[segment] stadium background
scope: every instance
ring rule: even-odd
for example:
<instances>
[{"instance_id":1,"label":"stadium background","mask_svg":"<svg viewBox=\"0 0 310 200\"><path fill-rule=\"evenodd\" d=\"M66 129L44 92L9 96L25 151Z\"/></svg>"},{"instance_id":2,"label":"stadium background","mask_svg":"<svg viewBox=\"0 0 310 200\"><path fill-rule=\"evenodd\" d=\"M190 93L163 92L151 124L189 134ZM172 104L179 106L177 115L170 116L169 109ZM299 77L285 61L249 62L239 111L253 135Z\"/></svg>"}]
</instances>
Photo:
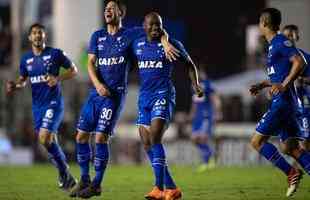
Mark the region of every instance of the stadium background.
<instances>
[{"instance_id":1,"label":"stadium background","mask_svg":"<svg viewBox=\"0 0 310 200\"><path fill-rule=\"evenodd\" d=\"M255 99L249 96L247 89L250 84L266 77L264 70L264 43L258 32L258 15L260 10L267 6L273 6L279 8L283 14L283 24L293 23L299 25L301 29L301 40L298 45L305 50L310 51L310 25L307 20L310 16L310 1L304 0L255 0L213 1L139 0L132 1L126 0L127 14L124 22L124 26L136 26L142 24L143 16L150 11L157 11L162 15L164 24L170 36L182 41L197 65L208 73L222 99L223 105L223 119L216 125L214 145L216 149L216 158L218 165L243 165L265 163L248 145L249 137L255 128L255 124L266 108L268 101L264 94L259 96ZM80 0L23 0L0 0L0 84L1 88L0 99L0 164L18 164L29 165L35 162L46 162L46 159L34 136L31 118L31 99L29 86L14 97L9 98L5 96L3 88L5 80L17 78L20 55L28 49L27 32L29 25L35 22L40 22L47 26L48 36L48 44L63 49L74 60L80 71L79 77L63 83L63 92L65 99L65 118L60 130L59 138L69 159L74 161L74 140L75 126L81 106L87 95L90 82L87 75L86 66L87 55L85 50L91 33L103 25L103 0L94 0L90 1ZM190 124L187 119L191 103L191 89L184 66L179 65L175 68L174 77L177 93L177 103L175 117L165 137L167 145L168 159L170 163L196 165L199 161L199 156L189 139L190 133ZM137 130L135 126L136 112L136 100L138 89L138 79L136 71L130 73L130 85L124 113L116 129L116 135L111 142L112 154L111 158L113 163L122 164L140 164L146 161L138 136Z\"/></svg>"}]
</instances>

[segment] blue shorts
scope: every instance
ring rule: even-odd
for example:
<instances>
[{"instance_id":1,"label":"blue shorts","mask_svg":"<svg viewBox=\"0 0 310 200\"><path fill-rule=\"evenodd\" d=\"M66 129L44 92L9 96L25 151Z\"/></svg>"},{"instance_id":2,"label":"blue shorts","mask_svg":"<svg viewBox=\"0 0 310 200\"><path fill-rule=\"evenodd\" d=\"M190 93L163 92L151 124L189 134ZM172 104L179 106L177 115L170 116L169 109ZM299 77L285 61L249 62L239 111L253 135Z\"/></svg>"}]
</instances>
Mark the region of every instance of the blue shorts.
<instances>
[{"instance_id":1,"label":"blue shorts","mask_svg":"<svg viewBox=\"0 0 310 200\"><path fill-rule=\"evenodd\" d=\"M63 119L64 113L64 109L63 104L53 103L50 104L50 105L38 108L33 109L34 128L36 133L38 133L41 127L42 128L46 129L50 132L53 133L57 133L60 125Z\"/></svg>"},{"instance_id":2,"label":"blue shorts","mask_svg":"<svg viewBox=\"0 0 310 200\"><path fill-rule=\"evenodd\" d=\"M206 134L210 136L212 136L213 132L213 121L212 117L200 117L202 118L195 117L192 122L192 134L195 135Z\"/></svg>"},{"instance_id":3,"label":"blue shorts","mask_svg":"<svg viewBox=\"0 0 310 200\"><path fill-rule=\"evenodd\" d=\"M300 128L298 122L294 105L289 103L284 100L280 98L277 98L273 99L271 104L267 112L263 115L262 119L258 122L256 129L257 132L263 135L270 136L279 136L282 142L288 139L289 138L300 138Z\"/></svg>"},{"instance_id":4,"label":"blue shorts","mask_svg":"<svg viewBox=\"0 0 310 200\"><path fill-rule=\"evenodd\" d=\"M140 94L138 102L138 114L137 125L139 125L150 126L153 119L162 119L166 121L166 123L169 123L172 118L173 113L175 105L175 92L167 92L165 93L152 95Z\"/></svg>"},{"instance_id":5,"label":"blue shorts","mask_svg":"<svg viewBox=\"0 0 310 200\"><path fill-rule=\"evenodd\" d=\"M90 94L87 100L83 106L77 126L77 129L81 131L91 133L89 132L104 133L112 136L117 121L120 115L123 105L125 98L125 94L121 94L110 97L103 97L96 94Z\"/></svg>"}]
</instances>

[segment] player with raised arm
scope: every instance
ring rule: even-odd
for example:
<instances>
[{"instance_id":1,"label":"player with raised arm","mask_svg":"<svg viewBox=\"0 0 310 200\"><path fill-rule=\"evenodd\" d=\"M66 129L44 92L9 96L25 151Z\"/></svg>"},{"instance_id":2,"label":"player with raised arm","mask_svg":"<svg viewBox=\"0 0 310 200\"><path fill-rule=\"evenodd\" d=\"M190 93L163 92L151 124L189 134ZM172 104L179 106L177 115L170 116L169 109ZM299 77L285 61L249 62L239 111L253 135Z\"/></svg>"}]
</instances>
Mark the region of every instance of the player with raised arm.
<instances>
[{"instance_id":1,"label":"player with raised arm","mask_svg":"<svg viewBox=\"0 0 310 200\"><path fill-rule=\"evenodd\" d=\"M68 170L68 165L64 153L58 144L56 135L60 124L63 118L64 110L64 103L61 91L60 83L65 80L72 79L77 73L77 68L69 59L62 50L46 46L46 35L45 28L42 24L34 23L29 29L29 33L28 38L31 44L32 50L23 55L20 62L20 76L16 82L12 81L7 82L6 87L7 92L11 94L15 91L24 88L29 76L32 92L32 104L33 118L35 131L39 138L39 142L44 146L48 153L49 157L57 168L59 173L59 187L67 190L73 187L76 182ZM63 74L60 74L60 67L67 69Z\"/></svg>"},{"instance_id":2,"label":"player with raised arm","mask_svg":"<svg viewBox=\"0 0 310 200\"><path fill-rule=\"evenodd\" d=\"M259 153L284 173L288 176L288 187L286 196L290 196L297 190L300 180L302 177L302 171L291 166L282 156L274 145L268 142L269 138L273 135L280 136L280 142L284 143L290 139L298 137L299 133L299 128L296 116L296 108L295 104L296 94L293 84L294 81L302 71L305 63L298 51L294 46L291 41L287 39L284 35L277 33L281 23L281 12L274 8L266 8L261 13L259 21L259 27L261 32L268 42L267 69L269 80L251 86L250 91L252 95L256 95L259 91L265 87L271 87L269 91L272 98L270 107L259 122L253 135L251 140L251 144ZM293 148L291 154L305 170L309 173L310 159L310 154L300 148Z\"/></svg>"},{"instance_id":3,"label":"player with raised arm","mask_svg":"<svg viewBox=\"0 0 310 200\"><path fill-rule=\"evenodd\" d=\"M310 54L301 49L298 49L302 57L304 58L306 65L302 74L298 78L295 83L297 94L298 99L297 101L298 117L301 129L301 138L303 138L302 143L304 149L309 152L310 150L310 132L309 128L310 118L310 87L309 89L310 81ZM299 30L298 26L293 24L287 25L282 29L283 34L289 39L290 39L295 46L299 39ZM287 145L292 145L294 146L298 145L298 141L294 140L289 143L285 145L282 145L283 153L290 154L290 148Z\"/></svg>"},{"instance_id":4,"label":"player with raised arm","mask_svg":"<svg viewBox=\"0 0 310 200\"><path fill-rule=\"evenodd\" d=\"M221 105L221 101L219 95L218 95L204 71L200 70L199 76L200 74L201 83L204 93L204 97L198 97L194 93L192 100L192 105L190 113L190 119L192 123L192 133L191 140L197 147L200 152L201 158L203 163L198 167L197 172L203 172L211 168L215 168L215 161L210 159L213 153L213 151L210 145L210 141L212 138L215 121L222 119Z\"/></svg>"},{"instance_id":5,"label":"player with raised arm","mask_svg":"<svg viewBox=\"0 0 310 200\"><path fill-rule=\"evenodd\" d=\"M107 0L105 6L104 17L106 27L93 33L90 40L88 52L88 72L94 87L91 90L87 100L83 106L77 126L76 143L77 160L80 167L81 175L80 181L70 194L71 197L89 198L93 196L99 196L101 193L101 185L105 171L109 158L109 153L108 142L121 112L127 91L127 86L128 72L130 68L130 46L133 41L145 34L142 28L133 28L127 29L122 26L122 19L125 14L125 7L120 0ZM95 133L95 145L94 162L95 176L92 181L89 174L89 165L91 157L91 149L89 143L90 133ZM165 47L167 55L171 59L175 59L178 51L167 41L167 37L162 31L162 43Z\"/></svg>"},{"instance_id":6,"label":"player with raised arm","mask_svg":"<svg viewBox=\"0 0 310 200\"><path fill-rule=\"evenodd\" d=\"M162 199L169 200L173 200L181 198L182 194L179 188L177 188L169 172L166 162L165 151L162 142L162 138L171 119L175 104L175 90L171 78L174 63L167 60L160 40L160 33L162 29L162 19L157 13L151 12L145 16L144 25L146 36L134 41L133 46L133 52L136 57L138 63L140 82L140 87L138 105L139 110L137 124L139 127L139 133L150 161L151 161L155 178L155 188L144 197L147 199L158 200ZM180 59L187 64L189 70L189 74L195 92L198 96L202 96L203 92L198 81L198 73L195 65L181 43L172 39L170 41L180 52Z\"/></svg>"}]
</instances>

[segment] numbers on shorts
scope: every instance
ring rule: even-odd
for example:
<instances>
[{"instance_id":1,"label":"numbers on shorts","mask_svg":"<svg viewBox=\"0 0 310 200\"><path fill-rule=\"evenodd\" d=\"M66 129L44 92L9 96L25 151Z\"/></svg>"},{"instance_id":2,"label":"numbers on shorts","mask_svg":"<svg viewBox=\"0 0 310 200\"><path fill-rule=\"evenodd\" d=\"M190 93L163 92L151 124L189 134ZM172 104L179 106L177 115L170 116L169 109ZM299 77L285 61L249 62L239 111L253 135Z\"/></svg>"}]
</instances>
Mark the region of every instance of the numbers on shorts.
<instances>
[{"instance_id":1,"label":"numbers on shorts","mask_svg":"<svg viewBox=\"0 0 310 200\"><path fill-rule=\"evenodd\" d=\"M307 118L303 118L302 120L303 126L303 128L308 129L309 128L309 124Z\"/></svg>"},{"instance_id":2,"label":"numbers on shorts","mask_svg":"<svg viewBox=\"0 0 310 200\"><path fill-rule=\"evenodd\" d=\"M45 117L49 119L52 119L54 114L54 113L53 109L48 109L45 114Z\"/></svg>"},{"instance_id":3,"label":"numbers on shorts","mask_svg":"<svg viewBox=\"0 0 310 200\"><path fill-rule=\"evenodd\" d=\"M166 105L166 99L159 99L155 102L155 106Z\"/></svg>"},{"instance_id":4,"label":"numbers on shorts","mask_svg":"<svg viewBox=\"0 0 310 200\"><path fill-rule=\"evenodd\" d=\"M100 116L101 119L110 120L112 117L112 109L103 108Z\"/></svg>"}]
</instances>

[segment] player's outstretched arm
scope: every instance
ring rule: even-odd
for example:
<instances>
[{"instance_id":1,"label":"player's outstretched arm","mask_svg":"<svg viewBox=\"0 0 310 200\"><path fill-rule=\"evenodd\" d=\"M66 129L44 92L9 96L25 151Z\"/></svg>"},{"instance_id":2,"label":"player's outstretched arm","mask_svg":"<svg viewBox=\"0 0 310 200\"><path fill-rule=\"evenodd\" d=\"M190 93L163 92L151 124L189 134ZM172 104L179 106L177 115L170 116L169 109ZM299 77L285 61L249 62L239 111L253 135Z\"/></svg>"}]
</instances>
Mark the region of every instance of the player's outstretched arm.
<instances>
[{"instance_id":1,"label":"player's outstretched arm","mask_svg":"<svg viewBox=\"0 0 310 200\"><path fill-rule=\"evenodd\" d=\"M263 89L267 87L271 87L272 86L269 80L264 80L256 84L251 85L249 91L251 94L251 95L255 96Z\"/></svg>"},{"instance_id":2,"label":"player's outstretched arm","mask_svg":"<svg viewBox=\"0 0 310 200\"><path fill-rule=\"evenodd\" d=\"M280 92L285 91L288 87L290 85L296 80L301 71L302 71L305 64L304 60L302 59L300 55L295 55L291 57L292 67L289 74L288 75L281 84L276 84L272 85L270 92L271 95L275 95L279 93Z\"/></svg>"},{"instance_id":3,"label":"player's outstretched arm","mask_svg":"<svg viewBox=\"0 0 310 200\"><path fill-rule=\"evenodd\" d=\"M15 81L7 81L6 84L6 91L7 95L9 95L13 94L13 92L17 90L25 87L26 85L27 77L21 76Z\"/></svg>"},{"instance_id":4,"label":"player's outstretched arm","mask_svg":"<svg viewBox=\"0 0 310 200\"><path fill-rule=\"evenodd\" d=\"M102 96L109 96L111 95L109 90L108 90L107 86L100 82L97 76L95 63L96 63L97 58L95 54L88 54L88 73L91 80L99 95Z\"/></svg>"}]
</instances>

